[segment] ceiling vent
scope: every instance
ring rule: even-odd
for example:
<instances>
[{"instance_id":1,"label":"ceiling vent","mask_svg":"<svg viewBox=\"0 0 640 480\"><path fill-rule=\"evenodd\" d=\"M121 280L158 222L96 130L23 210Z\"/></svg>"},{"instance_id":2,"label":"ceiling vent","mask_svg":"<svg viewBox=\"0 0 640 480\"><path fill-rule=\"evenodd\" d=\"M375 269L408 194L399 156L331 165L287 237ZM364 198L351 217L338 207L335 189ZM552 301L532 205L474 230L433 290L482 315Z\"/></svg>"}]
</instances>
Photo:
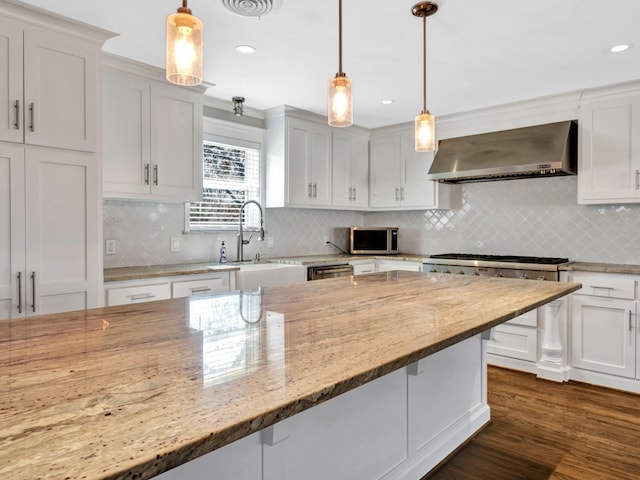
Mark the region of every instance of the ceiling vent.
<instances>
[{"instance_id":1,"label":"ceiling vent","mask_svg":"<svg viewBox=\"0 0 640 480\"><path fill-rule=\"evenodd\" d=\"M282 0L223 0L223 5L230 11L236 14L247 17L261 17L277 10L281 6Z\"/></svg>"}]
</instances>

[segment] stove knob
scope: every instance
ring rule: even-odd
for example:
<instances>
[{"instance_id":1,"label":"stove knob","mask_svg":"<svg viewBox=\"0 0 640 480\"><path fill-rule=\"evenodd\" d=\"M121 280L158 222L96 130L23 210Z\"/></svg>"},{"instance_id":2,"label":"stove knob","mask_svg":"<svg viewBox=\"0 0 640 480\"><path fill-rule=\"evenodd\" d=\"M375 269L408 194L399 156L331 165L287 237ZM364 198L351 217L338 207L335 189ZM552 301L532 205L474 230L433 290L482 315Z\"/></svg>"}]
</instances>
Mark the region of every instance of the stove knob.
<instances>
[{"instance_id":1,"label":"stove knob","mask_svg":"<svg viewBox=\"0 0 640 480\"><path fill-rule=\"evenodd\" d=\"M545 279L544 275L542 274L540 274L537 278L538 281L544 281Z\"/></svg>"},{"instance_id":2,"label":"stove knob","mask_svg":"<svg viewBox=\"0 0 640 480\"><path fill-rule=\"evenodd\" d=\"M476 272L473 273L473 275L478 276L480 276L480 273L476 271Z\"/></svg>"},{"instance_id":3,"label":"stove knob","mask_svg":"<svg viewBox=\"0 0 640 480\"><path fill-rule=\"evenodd\" d=\"M432 273L437 273L437 270L434 268L433 268L429 271Z\"/></svg>"},{"instance_id":4,"label":"stove knob","mask_svg":"<svg viewBox=\"0 0 640 480\"><path fill-rule=\"evenodd\" d=\"M465 272L463 271L459 271L458 274L461 275L465 275Z\"/></svg>"},{"instance_id":5,"label":"stove knob","mask_svg":"<svg viewBox=\"0 0 640 480\"><path fill-rule=\"evenodd\" d=\"M503 275L499 272L495 272L497 273L493 276L498 277L503 277Z\"/></svg>"},{"instance_id":6,"label":"stove knob","mask_svg":"<svg viewBox=\"0 0 640 480\"><path fill-rule=\"evenodd\" d=\"M527 279L529 278L527 274L525 273L521 273L519 277L521 279Z\"/></svg>"},{"instance_id":7,"label":"stove knob","mask_svg":"<svg viewBox=\"0 0 640 480\"><path fill-rule=\"evenodd\" d=\"M448 274L451 274L451 272L448 268L447 270L442 273Z\"/></svg>"}]
</instances>

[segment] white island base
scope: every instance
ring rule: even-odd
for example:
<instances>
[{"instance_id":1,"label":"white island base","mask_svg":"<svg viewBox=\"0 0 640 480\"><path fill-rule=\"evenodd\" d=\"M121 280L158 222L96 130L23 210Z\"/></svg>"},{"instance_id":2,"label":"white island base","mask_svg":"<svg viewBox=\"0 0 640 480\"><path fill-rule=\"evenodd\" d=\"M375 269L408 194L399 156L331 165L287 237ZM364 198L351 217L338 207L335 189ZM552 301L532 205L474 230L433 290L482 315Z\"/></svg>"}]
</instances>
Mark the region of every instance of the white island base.
<instances>
[{"instance_id":1,"label":"white island base","mask_svg":"<svg viewBox=\"0 0 640 480\"><path fill-rule=\"evenodd\" d=\"M486 359L484 341L477 335L293 416L253 434L155 477L164 480L191 479L278 480L353 479L418 480L436 466L490 421L490 410L487 404Z\"/></svg>"}]
</instances>

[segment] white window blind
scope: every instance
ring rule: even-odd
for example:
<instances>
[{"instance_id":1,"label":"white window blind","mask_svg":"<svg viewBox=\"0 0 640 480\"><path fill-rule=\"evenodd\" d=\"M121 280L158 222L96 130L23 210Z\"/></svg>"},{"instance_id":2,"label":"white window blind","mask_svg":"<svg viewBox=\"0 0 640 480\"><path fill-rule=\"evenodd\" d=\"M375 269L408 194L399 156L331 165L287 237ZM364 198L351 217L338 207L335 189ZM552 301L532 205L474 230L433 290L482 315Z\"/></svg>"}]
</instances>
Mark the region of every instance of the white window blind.
<instances>
[{"instance_id":1,"label":"white window blind","mask_svg":"<svg viewBox=\"0 0 640 480\"><path fill-rule=\"evenodd\" d=\"M259 146L240 141L212 137L203 141L203 202L194 202L189 205L189 230L221 230L236 229L238 224L241 205L248 200L260 201L260 151ZM259 215L258 209L248 205L244 212L243 225L246 230L259 229Z\"/></svg>"}]
</instances>

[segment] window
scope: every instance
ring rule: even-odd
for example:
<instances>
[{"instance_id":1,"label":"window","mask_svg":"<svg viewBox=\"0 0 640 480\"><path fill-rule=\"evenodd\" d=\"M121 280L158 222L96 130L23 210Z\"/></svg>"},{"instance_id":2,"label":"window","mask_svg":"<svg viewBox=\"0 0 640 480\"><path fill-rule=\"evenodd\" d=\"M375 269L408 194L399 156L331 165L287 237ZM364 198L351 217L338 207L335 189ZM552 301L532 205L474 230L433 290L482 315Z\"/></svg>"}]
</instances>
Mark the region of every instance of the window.
<instances>
[{"instance_id":1,"label":"window","mask_svg":"<svg viewBox=\"0 0 640 480\"><path fill-rule=\"evenodd\" d=\"M241 205L248 200L260 201L260 145L228 138L205 135L203 146L203 201L188 204L188 230L228 230L237 228ZM246 230L259 229L259 211L254 208L246 208L244 212L243 224Z\"/></svg>"}]
</instances>

